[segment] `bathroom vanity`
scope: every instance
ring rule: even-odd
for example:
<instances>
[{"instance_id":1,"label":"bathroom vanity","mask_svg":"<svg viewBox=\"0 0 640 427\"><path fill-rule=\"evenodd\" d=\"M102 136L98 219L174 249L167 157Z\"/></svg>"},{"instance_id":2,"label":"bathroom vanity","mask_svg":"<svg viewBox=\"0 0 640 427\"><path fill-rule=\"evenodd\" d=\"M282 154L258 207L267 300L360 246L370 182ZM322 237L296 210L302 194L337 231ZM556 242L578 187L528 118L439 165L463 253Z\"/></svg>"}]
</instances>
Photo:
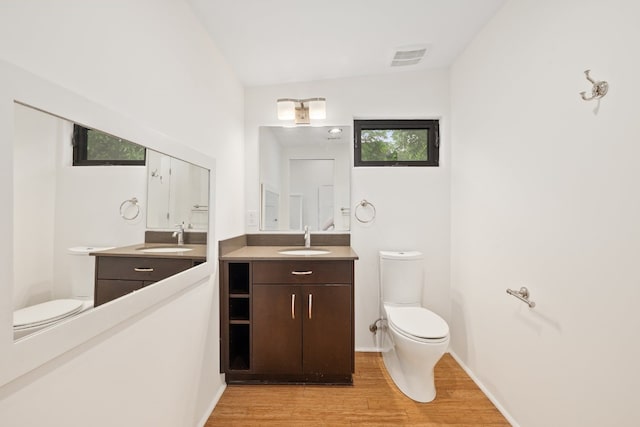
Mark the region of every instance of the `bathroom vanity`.
<instances>
[{"instance_id":1,"label":"bathroom vanity","mask_svg":"<svg viewBox=\"0 0 640 427\"><path fill-rule=\"evenodd\" d=\"M206 245L198 244L193 244L176 247L176 251L171 251L174 245L159 243L145 243L92 253L90 254L96 256L94 306L99 306L199 264L206 260Z\"/></svg>"},{"instance_id":2,"label":"bathroom vanity","mask_svg":"<svg viewBox=\"0 0 640 427\"><path fill-rule=\"evenodd\" d=\"M220 248L221 317L221 371L225 373L227 383L312 383L351 384L354 370L354 262L358 257L349 245L323 245L309 254L300 246L265 245L262 239L258 245L242 244L230 248L221 241ZM285 243L278 239L265 242ZM248 244L253 241L249 235Z\"/></svg>"}]
</instances>

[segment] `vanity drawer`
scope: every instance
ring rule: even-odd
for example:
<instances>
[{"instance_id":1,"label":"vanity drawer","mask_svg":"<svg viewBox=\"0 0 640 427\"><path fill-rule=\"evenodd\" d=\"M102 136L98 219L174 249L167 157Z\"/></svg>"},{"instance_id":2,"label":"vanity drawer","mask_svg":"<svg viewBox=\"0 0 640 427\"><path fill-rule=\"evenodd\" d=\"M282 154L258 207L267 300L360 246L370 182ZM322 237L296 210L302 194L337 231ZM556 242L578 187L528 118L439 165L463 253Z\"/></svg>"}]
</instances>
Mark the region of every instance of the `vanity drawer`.
<instances>
[{"instance_id":1,"label":"vanity drawer","mask_svg":"<svg viewBox=\"0 0 640 427\"><path fill-rule=\"evenodd\" d=\"M192 267L193 263L192 259L149 258L145 257L107 257L103 256L96 259L96 279L103 279L137 280L150 281L158 281Z\"/></svg>"},{"instance_id":2,"label":"vanity drawer","mask_svg":"<svg viewBox=\"0 0 640 427\"><path fill-rule=\"evenodd\" d=\"M290 283L297 284L311 283L326 284L348 284L352 283L353 270L353 261L302 261L255 261L252 263L253 267L253 283L279 283L286 284Z\"/></svg>"}]
</instances>

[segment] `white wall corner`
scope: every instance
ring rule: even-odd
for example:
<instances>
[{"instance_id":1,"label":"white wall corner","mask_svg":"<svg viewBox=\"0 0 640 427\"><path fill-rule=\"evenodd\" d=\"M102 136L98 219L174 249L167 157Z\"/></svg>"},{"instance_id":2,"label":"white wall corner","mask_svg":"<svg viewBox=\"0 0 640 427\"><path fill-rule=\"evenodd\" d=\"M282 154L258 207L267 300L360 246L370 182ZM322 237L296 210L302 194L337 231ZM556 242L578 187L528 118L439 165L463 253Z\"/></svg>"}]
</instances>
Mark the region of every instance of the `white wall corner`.
<instances>
[{"instance_id":1,"label":"white wall corner","mask_svg":"<svg viewBox=\"0 0 640 427\"><path fill-rule=\"evenodd\" d=\"M477 377L463 361L453 351L449 350L449 353L465 372L474 382L487 397L498 410L506 419L513 427L520 427L520 426L507 410L504 407L495 397L490 391Z\"/></svg>"},{"instance_id":2,"label":"white wall corner","mask_svg":"<svg viewBox=\"0 0 640 427\"><path fill-rule=\"evenodd\" d=\"M226 382L222 378L222 383L213 397L210 403L205 411L202 415L198 423L197 422L197 427L204 427L217 404L221 398L226 388ZM225 377L222 374L221 377Z\"/></svg>"}]
</instances>

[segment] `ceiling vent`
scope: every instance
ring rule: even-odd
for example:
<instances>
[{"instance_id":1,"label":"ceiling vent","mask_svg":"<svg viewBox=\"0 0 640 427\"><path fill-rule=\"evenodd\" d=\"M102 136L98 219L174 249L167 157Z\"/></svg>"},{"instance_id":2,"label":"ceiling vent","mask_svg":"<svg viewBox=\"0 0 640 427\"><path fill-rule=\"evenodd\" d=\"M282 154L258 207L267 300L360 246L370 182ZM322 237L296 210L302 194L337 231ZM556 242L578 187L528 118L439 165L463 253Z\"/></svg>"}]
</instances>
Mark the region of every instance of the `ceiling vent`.
<instances>
[{"instance_id":1,"label":"ceiling vent","mask_svg":"<svg viewBox=\"0 0 640 427\"><path fill-rule=\"evenodd\" d=\"M391 63L391 67L416 65L421 61L425 54L427 49L426 47L414 47L410 48L402 48L396 51Z\"/></svg>"}]
</instances>

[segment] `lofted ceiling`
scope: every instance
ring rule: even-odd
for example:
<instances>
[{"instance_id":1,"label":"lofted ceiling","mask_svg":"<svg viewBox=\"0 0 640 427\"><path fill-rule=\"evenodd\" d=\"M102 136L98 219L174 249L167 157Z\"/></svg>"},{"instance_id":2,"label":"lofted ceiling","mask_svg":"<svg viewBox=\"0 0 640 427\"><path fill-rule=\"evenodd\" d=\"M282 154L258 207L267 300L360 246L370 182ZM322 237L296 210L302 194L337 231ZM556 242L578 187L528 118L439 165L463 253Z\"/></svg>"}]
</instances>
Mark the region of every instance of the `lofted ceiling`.
<instances>
[{"instance_id":1,"label":"lofted ceiling","mask_svg":"<svg viewBox=\"0 0 640 427\"><path fill-rule=\"evenodd\" d=\"M231 65L245 86L254 86L388 73L449 66L506 0L327 0L315 1L287 0L187 0L215 43ZM391 68L390 64L397 50L410 50L414 47L427 47L426 56L417 64Z\"/></svg>"}]
</instances>

